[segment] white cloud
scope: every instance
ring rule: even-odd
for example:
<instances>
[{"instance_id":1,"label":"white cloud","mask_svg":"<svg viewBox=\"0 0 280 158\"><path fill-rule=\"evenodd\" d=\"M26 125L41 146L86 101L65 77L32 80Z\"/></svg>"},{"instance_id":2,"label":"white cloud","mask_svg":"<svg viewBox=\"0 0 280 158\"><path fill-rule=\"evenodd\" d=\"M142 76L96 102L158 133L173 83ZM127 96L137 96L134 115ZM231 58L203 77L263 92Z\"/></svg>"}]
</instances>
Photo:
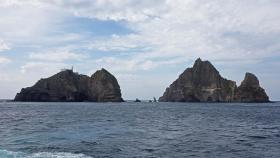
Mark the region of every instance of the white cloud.
<instances>
[{"instance_id":1,"label":"white cloud","mask_svg":"<svg viewBox=\"0 0 280 158\"><path fill-rule=\"evenodd\" d=\"M157 52L162 54L179 55L183 57L195 58L199 56L210 59L227 59L231 58L235 59L254 58L262 58L276 52L274 50L267 51L268 48L277 45L278 49L280 48L280 44L269 42L261 48L257 46L275 35L275 32L280 33L280 29L274 24L280 24L278 20L280 12L275 5L264 5L263 3L254 1L222 1L216 0L212 1L196 0L194 1L167 1L167 5L169 5L169 12L157 20L152 21L148 23L139 24L137 28L141 31L142 40L147 40L152 44L159 46Z\"/></svg>"},{"instance_id":2,"label":"white cloud","mask_svg":"<svg viewBox=\"0 0 280 158\"><path fill-rule=\"evenodd\" d=\"M74 60L79 61L85 59L87 56L84 54L72 52L68 50L63 48L64 49L57 49L50 51L48 51L40 53L31 53L29 54L29 58L34 60L47 61L60 62L68 60Z\"/></svg>"},{"instance_id":3,"label":"white cloud","mask_svg":"<svg viewBox=\"0 0 280 158\"><path fill-rule=\"evenodd\" d=\"M141 57L140 55L137 57L135 56L127 58L109 57L104 57L90 62L94 65L94 70L99 69L103 67L117 73L120 72L120 73L124 73L144 71L152 70L163 66L167 66L172 67L182 63L186 62L186 59L180 58L175 58L171 60L157 60L159 61L150 60L149 57Z\"/></svg>"},{"instance_id":4,"label":"white cloud","mask_svg":"<svg viewBox=\"0 0 280 158\"><path fill-rule=\"evenodd\" d=\"M0 52L7 51L5 50L10 50L10 47L7 45L9 44L7 44L2 40L0 38ZM0 64L7 64L11 62L11 58L10 60L9 58L0 56Z\"/></svg>"},{"instance_id":5,"label":"white cloud","mask_svg":"<svg viewBox=\"0 0 280 158\"><path fill-rule=\"evenodd\" d=\"M0 7L12 7L10 6L14 7L23 6L29 5L34 6L38 6L36 7L42 6L42 3L40 1L36 0L24 0L26 1L18 0L1 0Z\"/></svg>"},{"instance_id":6,"label":"white cloud","mask_svg":"<svg viewBox=\"0 0 280 158\"><path fill-rule=\"evenodd\" d=\"M91 42L88 47L90 49L96 49L102 51L106 51L108 52L115 51L119 52L130 51L138 52L150 50L149 45L148 43L143 43L142 39L137 35L133 34L129 34L129 35L122 36L118 35L112 35L110 39L106 38L107 39L97 39Z\"/></svg>"},{"instance_id":7,"label":"white cloud","mask_svg":"<svg viewBox=\"0 0 280 158\"><path fill-rule=\"evenodd\" d=\"M20 44L21 45L29 43L35 43L42 40L42 36L43 37L49 36L51 31L55 30L56 26L61 20L64 14L63 12L59 11L54 7L47 4L42 1L36 0L0 0L0 37L8 40L11 45L16 45Z\"/></svg>"},{"instance_id":8,"label":"white cloud","mask_svg":"<svg viewBox=\"0 0 280 158\"><path fill-rule=\"evenodd\" d=\"M229 1L214 0L210 1L206 0L157 0L153 1L147 0L140 1L136 0L98 0L94 1L86 0L71 0L67 1L57 0L43 1L29 0L24 2L17 0L12 1L4 1L4 6L22 6L26 7L31 6L37 8L32 10L32 14L38 9L42 20L43 19L51 19L49 15L44 12L40 12L41 8L59 11L63 12L67 11L77 16L102 20L113 20L118 22L122 22L135 33L129 35L119 36L115 35L109 38L93 40L89 46L90 49L97 49L103 51L129 51L138 52L148 56L153 60L157 57L179 57L193 59L199 56L210 60L239 59L247 59L251 60L275 56L275 54L279 55L280 46L279 42L280 26L280 12L279 10L280 2L274 0L262 1L249 0L245 1L241 0L227 0ZM30 30L37 28L45 28L38 24L42 21L31 19L37 23Z\"/></svg>"},{"instance_id":9,"label":"white cloud","mask_svg":"<svg viewBox=\"0 0 280 158\"><path fill-rule=\"evenodd\" d=\"M9 58L3 57L0 56L0 64L7 64L11 62L11 60Z\"/></svg>"},{"instance_id":10,"label":"white cloud","mask_svg":"<svg viewBox=\"0 0 280 158\"><path fill-rule=\"evenodd\" d=\"M7 45L9 44L7 44L2 40L0 38L0 52L7 50L10 50L10 47Z\"/></svg>"},{"instance_id":11,"label":"white cloud","mask_svg":"<svg viewBox=\"0 0 280 158\"><path fill-rule=\"evenodd\" d=\"M61 69L69 67L66 65L68 64L53 62L29 62L27 63L21 67L21 73L24 74L30 74L36 76L35 78L38 78L38 76L42 77L46 77L54 74L55 73L59 72Z\"/></svg>"},{"instance_id":12,"label":"white cloud","mask_svg":"<svg viewBox=\"0 0 280 158\"><path fill-rule=\"evenodd\" d=\"M159 0L152 0L154 1L146 0L140 0L142 1L134 0L94 0L96 1L88 0L70 0L66 1L60 0L51 0L46 3L60 7L71 12L75 15L81 17L91 18L103 20L127 21L132 22L136 22L145 21L158 15L158 13L164 11L164 7L162 7L165 1Z\"/></svg>"},{"instance_id":13,"label":"white cloud","mask_svg":"<svg viewBox=\"0 0 280 158\"><path fill-rule=\"evenodd\" d=\"M250 64L250 61L260 61L263 59L280 55L280 45L278 41L280 40L280 20L280 2L274 0L262 1L249 0L245 1L239 0L229 0L227 1L215 0L210 1L206 0L158 0L154 1L120 0L103 0L91 1L87 0L77 1L71 0L69 1L51 1L51 4L73 13L77 16L102 20L114 20L118 22L125 22L126 26L134 32L128 35L114 35L109 38L93 40L88 47L90 49L96 49L102 51L113 52L131 52L130 57L123 59L120 57L106 57L99 60L97 62L108 66L112 66L120 71L125 70L127 71L148 70L159 67L167 62L177 63L179 59L181 63L200 57L210 60L215 60L225 64L229 64L229 60L233 62L244 61L243 64Z\"/></svg>"},{"instance_id":14,"label":"white cloud","mask_svg":"<svg viewBox=\"0 0 280 158\"><path fill-rule=\"evenodd\" d=\"M76 60L91 64L95 67L111 68L113 72L124 73L132 73L140 70L144 71L156 69L162 70L166 66L174 66L201 57L222 65L233 65L237 69L246 64L255 65L269 58L280 58L280 9L280 1L276 0L207 0L113 0L50 0L46 1L34 0L0 0L0 37L8 41L13 47L15 42L23 45L27 43L42 46L49 46L53 47L63 45L65 41L77 43L74 47L78 48L83 47L88 43L88 51L117 52L112 56L104 54L85 61L86 59L83 54L70 51L80 49L55 50L30 54L28 63L22 67L22 72L35 72L39 74L43 71L50 72L47 65L54 65L51 72L53 73L66 66L63 62L69 60ZM79 45L85 34L73 33L57 29L56 24L62 24L64 18L71 16L102 20L112 20L119 23L131 30L131 35L116 35L106 38L89 37L86 41L81 42L83 46ZM0 51L8 48L0 43ZM125 55L115 55L125 51Z\"/></svg>"}]
</instances>

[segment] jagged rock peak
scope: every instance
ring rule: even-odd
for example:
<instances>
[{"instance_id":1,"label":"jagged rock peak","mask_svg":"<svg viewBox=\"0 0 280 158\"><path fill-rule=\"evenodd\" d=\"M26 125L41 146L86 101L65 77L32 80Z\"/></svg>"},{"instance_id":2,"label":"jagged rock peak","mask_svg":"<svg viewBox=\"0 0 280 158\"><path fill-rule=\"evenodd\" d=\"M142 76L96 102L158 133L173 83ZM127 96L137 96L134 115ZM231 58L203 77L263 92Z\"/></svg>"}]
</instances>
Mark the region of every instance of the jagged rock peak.
<instances>
[{"instance_id":1,"label":"jagged rock peak","mask_svg":"<svg viewBox=\"0 0 280 158\"><path fill-rule=\"evenodd\" d=\"M235 94L234 101L239 102L269 102L269 98L264 89L261 87L258 79L254 74L250 73L246 73L245 77L241 84L236 90Z\"/></svg>"},{"instance_id":2,"label":"jagged rock peak","mask_svg":"<svg viewBox=\"0 0 280 158\"><path fill-rule=\"evenodd\" d=\"M197 58L195 61L195 65L197 62L197 64L202 63L202 62L201 58Z\"/></svg>"},{"instance_id":3,"label":"jagged rock peak","mask_svg":"<svg viewBox=\"0 0 280 158\"><path fill-rule=\"evenodd\" d=\"M253 74L248 72L245 74L245 77L240 86L243 87L258 87L260 86L258 78Z\"/></svg>"},{"instance_id":4,"label":"jagged rock peak","mask_svg":"<svg viewBox=\"0 0 280 158\"><path fill-rule=\"evenodd\" d=\"M92 78L100 76L104 77L113 76L110 72L103 68L99 70L98 70L91 76Z\"/></svg>"},{"instance_id":5,"label":"jagged rock peak","mask_svg":"<svg viewBox=\"0 0 280 158\"><path fill-rule=\"evenodd\" d=\"M208 60L203 61L201 58L197 58L194 63L193 67L195 67L199 65L204 63L205 65L206 63L212 65Z\"/></svg>"},{"instance_id":6,"label":"jagged rock peak","mask_svg":"<svg viewBox=\"0 0 280 158\"><path fill-rule=\"evenodd\" d=\"M238 88L235 81L228 80L222 77L219 73L217 69L208 61L204 61L198 58L195 62L192 68L188 68L181 74L177 80L176 80L167 88L162 97L159 98L159 101L168 102L269 102L269 98L266 93L264 89L260 86L259 81L255 75L251 73L246 73L244 80Z\"/></svg>"},{"instance_id":7,"label":"jagged rock peak","mask_svg":"<svg viewBox=\"0 0 280 158\"><path fill-rule=\"evenodd\" d=\"M234 90L236 86L235 82L226 79L220 76L219 72L216 69L209 61L202 61L199 57L195 62L192 68L188 68L180 75L178 79L173 82L166 90L162 97L160 97L159 101L184 102L228 102L232 101L234 94Z\"/></svg>"},{"instance_id":8,"label":"jagged rock peak","mask_svg":"<svg viewBox=\"0 0 280 158\"><path fill-rule=\"evenodd\" d=\"M199 59L196 59L194 63L193 68L202 66L206 66L206 65L214 67L213 66L208 60L203 61L201 58L197 58Z\"/></svg>"},{"instance_id":9,"label":"jagged rock peak","mask_svg":"<svg viewBox=\"0 0 280 158\"><path fill-rule=\"evenodd\" d=\"M198 58L198 60L197 58L193 66L193 70L198 73L212 72L215 73L219 74L219 73L215 67L207 60L203 61L203 60L200 59L202 58Z\"/></svg>"}]
</instances>

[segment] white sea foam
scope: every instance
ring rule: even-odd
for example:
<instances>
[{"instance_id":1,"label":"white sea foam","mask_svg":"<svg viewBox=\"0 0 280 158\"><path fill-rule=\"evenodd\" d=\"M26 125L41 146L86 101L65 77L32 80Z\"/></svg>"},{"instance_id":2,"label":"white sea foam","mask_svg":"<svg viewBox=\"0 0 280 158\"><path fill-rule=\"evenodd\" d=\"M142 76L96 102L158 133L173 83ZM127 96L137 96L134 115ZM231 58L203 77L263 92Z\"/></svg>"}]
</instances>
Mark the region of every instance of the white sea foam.
<instances>
[{"instance_id":1,"label":"white sea foam","mask_svg":"<svg viewBox=\"0 0 280 158\"><path fill-rule=\"evenodd\" d=\"M22 152L15 152L4 150L0 150L0 158L92 158L92 157L84 155L85 154L75 154L63 152L54 153L46 152L42 152L30 154L26 154Z\"/></svg>"}]
</instances>

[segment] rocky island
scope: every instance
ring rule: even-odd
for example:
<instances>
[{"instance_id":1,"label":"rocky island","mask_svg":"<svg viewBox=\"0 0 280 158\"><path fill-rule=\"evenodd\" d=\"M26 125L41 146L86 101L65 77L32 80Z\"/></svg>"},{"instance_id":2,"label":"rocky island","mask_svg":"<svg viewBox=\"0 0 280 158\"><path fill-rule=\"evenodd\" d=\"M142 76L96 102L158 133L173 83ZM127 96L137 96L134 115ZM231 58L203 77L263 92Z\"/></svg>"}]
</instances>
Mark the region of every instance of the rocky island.
<instances>
[{"instance_id":1,"label":"rocky island","mask_svg":"<svg viewBox=\"0 0 280 158\"><path fill-rule=\"evenodd\" d=\"M175 81L167 88L162 97L158 98L160 102L269 102L269 98L266 93L264 89L260 87L259 81L255 75L247 72L244 80L238 88L235 81L228 80L222 77L214 66L208 61L202 61L199 57L195 62L192 68L187 68L179 77L176 81Z\"/></svg>"},{"instance_id":2,"label":"rocky island","mask_svg":"<svg viewBox=\"0 0 280 158\"><path fill-rule=\"evenodd\" d=\"M246 73L245 77L241 84L235 91L234 99L232 99L236 102L269 102L269 98L266 93L264 89L261 87L260 86L259 81L255 75L251 73Z\"/></svg>"},{"instance_id":3,"label":"rocky island","mask_svg":"<svg viewBox=\"0 0 280 158\"><path fill-rule=\"evenodd\" d=\"M14 101L43 102L80 102L84 101L93 102L122 102L121 90L116 78L111 74L107 70L103 69L96 71L91 77L73 72L73 70L66 69L48 78L39 80L34 86L22 89L21 92L16 95Z\"/></svg>"}]
</instances>

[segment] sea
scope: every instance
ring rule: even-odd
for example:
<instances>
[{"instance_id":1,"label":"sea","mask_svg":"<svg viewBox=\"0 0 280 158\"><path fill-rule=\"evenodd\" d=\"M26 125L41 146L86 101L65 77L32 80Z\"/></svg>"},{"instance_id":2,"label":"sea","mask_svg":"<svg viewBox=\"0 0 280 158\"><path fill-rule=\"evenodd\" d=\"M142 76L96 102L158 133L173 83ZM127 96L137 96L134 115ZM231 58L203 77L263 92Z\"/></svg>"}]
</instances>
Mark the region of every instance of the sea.
<instances>
[{"instance_id":1,"label":"sea","mask_svg":"<svg viewBox=\"0 0 280 158\"><path fill-rule=\"evenodd\" d=\"M280 103L251 104L231 103L137 103L130 102L118 103L34 103L0 102L0 158L119 158L186 158L190 157L205 158L280 158Z\"/></svg>"}]
</instances>

